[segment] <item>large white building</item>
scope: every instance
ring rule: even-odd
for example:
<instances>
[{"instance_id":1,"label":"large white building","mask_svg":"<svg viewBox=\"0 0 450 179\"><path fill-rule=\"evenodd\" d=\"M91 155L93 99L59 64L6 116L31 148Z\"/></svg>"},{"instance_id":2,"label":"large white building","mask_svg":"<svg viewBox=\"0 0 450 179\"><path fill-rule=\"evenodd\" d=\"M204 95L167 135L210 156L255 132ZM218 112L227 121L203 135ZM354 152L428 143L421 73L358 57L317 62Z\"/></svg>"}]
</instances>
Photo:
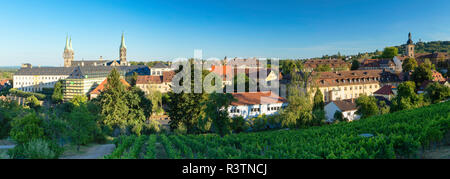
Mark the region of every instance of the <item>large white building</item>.
<instances>
[{"instance_id":1,"label":"large white building","mask_svg":"<svg viewBox=\"0 0 450 179\"><path fill-rule=\"evenodd\" d=\"M248 92L244 93L232 93L233 97L238 101L232 102L232 103L228 110L230 117L234 117L241 116L245 119L253 118L262 115L270 115L277 114L280 110L288 105L287 100L273 93L269 92Z\"/></svg>"},{"instance_id":2,"label":"large white building","mask_svg":"<svg viewBox=\"0 0 450 179\"><path fill-rule=\"evenodd\" d=\"M54 88L54 85L60 80L67 79L74 70L74 67L32 67L31 65L27 65L27 66L20 69L14 74L13 79L13 87L22 91L29 92L36 92L41 91L45 88Z\"/></svg>"}]
</instances>

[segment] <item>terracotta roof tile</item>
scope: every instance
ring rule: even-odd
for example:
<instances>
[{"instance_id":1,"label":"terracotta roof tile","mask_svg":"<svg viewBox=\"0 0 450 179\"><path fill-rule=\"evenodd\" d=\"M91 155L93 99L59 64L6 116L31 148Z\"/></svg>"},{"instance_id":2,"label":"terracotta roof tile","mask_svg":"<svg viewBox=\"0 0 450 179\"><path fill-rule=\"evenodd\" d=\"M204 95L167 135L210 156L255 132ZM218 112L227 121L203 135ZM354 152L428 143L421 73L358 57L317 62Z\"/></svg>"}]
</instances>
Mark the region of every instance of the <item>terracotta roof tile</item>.
<instances>
[{"instance_id":1,"label":"terracotta roof tile","mask_svg":"<svg viewBox=\"0 0 450 179\"><path fill-rule=\"evenodd\" d=\"M286 99L279 96L270 92L247 92L243 93L232 93L233 97L238 101L232 102L231 106L251 105L264 104L283 103L287 103Z\"/></svg>"},{"instance_id":2,"label":"terracotta roof tile","mask_svg":"<svg viewBox=\"0 0 450 179\"><path fill-rule=\"evenodd\" d=\"M357 108L357 106L355 102L351 100L341 100L339 101L333 101L333 102L340 110L344 112L347 111L356 110Z\"/></svg>"},{"instance_id":3,"label":"terracotta roof tile","mask_svg":"<svg viewBox=\"0 0 450 179\"><path fill-rule=\"evenodd\" d=\"M394 94L392 89L395 88L394 86L390 85L386 85L384 86L378 90L374 92L374 94L385 95L390 95Z\"/></svg>"},{"instance_id":4,"label":"terracotta roof tile","mask_svg":"<svg viewBox=\"0 0 450 179\"><path fill-rule=\"evenodd\" d=\"M99 94L106 88L107 80L106 78L104 81L93 90L88 94ZM125 86L129 87L131 85L123 79L120 79L120 80Z\"/></svg>"}]
</instances>

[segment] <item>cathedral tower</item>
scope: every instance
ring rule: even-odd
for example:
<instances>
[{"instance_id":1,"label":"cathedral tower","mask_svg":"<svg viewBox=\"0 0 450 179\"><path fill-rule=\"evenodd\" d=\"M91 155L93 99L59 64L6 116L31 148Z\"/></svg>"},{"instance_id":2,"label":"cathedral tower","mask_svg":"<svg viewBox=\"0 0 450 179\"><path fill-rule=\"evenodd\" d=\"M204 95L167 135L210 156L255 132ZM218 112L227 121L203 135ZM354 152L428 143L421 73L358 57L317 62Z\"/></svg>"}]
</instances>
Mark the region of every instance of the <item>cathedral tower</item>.
<instances>
[{"instance_id":1,"label":"cathedral tower","mask_svg":"<svg viewBox=\"0 0 450 179\"><path fill-rule=\"evenodd\" d=\"M124 35L125 34L122 34L122 38L120 48L120 53L119 58L120 56L120 61L121 65L125 65L127 61L126 59L127 49L125 44Z\"/></svg>"},{"instance_id":2,"label":"cathedral tower","mask_svg":"<svg viewBox=\"0 0 450 179\"><path fill-rule=\"evenodd\" d=\"M406 48L407 48L406 51L408 57L414 58L415 56L415 51L414 53L415 46L412 40L412 37L410 32L408 36L409 40L407 41Z\"/></svg>"},{"instance_id":3,"label":"cathedral tower","mask_svg":"<svg viewBox=\"0 0 450 179\"><path fill-rule=\"evenodd\" d=\"M71 37L69 42L69 37L67 36L66 40L66 44L64 50L63 56L64 60L64 67L70 67L72 64L73 59L74 61L74 52L72 48L72 42Z\"/></svg>"}]
</instances>

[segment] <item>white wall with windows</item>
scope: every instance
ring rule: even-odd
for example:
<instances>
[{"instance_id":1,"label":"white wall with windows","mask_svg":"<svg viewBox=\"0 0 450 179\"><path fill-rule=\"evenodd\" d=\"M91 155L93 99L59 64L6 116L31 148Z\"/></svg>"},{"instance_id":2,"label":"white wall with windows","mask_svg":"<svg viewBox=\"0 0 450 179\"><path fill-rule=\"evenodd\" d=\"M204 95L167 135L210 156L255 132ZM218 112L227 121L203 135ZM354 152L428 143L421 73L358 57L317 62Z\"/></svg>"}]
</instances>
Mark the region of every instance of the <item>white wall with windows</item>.
<instances>
[{"instance_id":1,"label":"white wall with windows","mask_svg":"<svg viewBox=\"0 0 450 179\"><path fill-rule=\"evenodd\" d=\"M279 111L283 108L287 106L287 103L275 103L271 104L265 104L249 105L229 106L228 110L230 117L236 117L241 116L245 119L249 119L252 118L257 117L264 114L267 115L271 115L279 113Z\"/></svg>"}]
</instances>

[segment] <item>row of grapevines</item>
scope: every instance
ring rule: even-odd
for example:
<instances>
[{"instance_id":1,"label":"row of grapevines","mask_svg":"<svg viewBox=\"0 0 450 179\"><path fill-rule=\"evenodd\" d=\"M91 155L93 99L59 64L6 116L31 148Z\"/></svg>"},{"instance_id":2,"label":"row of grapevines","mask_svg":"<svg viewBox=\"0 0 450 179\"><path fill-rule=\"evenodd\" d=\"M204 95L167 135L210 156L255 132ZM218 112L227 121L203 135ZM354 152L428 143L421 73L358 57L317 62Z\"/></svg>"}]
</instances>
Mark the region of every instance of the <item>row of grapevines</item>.
<instances>
[{"instance_id":1,"label":"row of grapevines","mask_svg":"<svg viewBox=\"0 0 450 179\"><path fill-rule=\"evenodd\" d=\"M156 159L156 150L155 145L156 147L157 136L155 135L150 135L148 139L146 151L146 153L144 157L146 159Z\"/></svg>"},{"instance_id":2,"label":"row of grapevines","mask_svg":"<svg viewBox=\"0 0 450 179\"><path fill-rule=\"evenodd\" d=\"M168 158L173 159L180 159L181 157L181 155L179 151L174 147L172 143L166 135L161 135L160 137L162 145L163 145L168 157Z\"/></svg>"},{"instance_id":3,"label":"row of grapevines","mask_svg":"<svg viewBox=\"0 0 450 179\"><path fill-rule=\"evenodd\" d=\"M222 138L216 135L204 135L180 137L197 155L206 158L266 158L270 159L303 158L309 159L314 158L320 159L331 158L398 158L396 157L409 158L414 157L420 147L425 147L434 142L441 141L450 128L450 102L447 102L418 109L403 111L380 116L377 116L348 123L341 123L334 125L315 127L299 130L284 130L268 132L252 133L244 133L226 136ZM364 137L360 134L374 134L374 137Z\"/></svg>"},{"instance_id":4,"label":"row of grapevines","mask_svg":"<svg viewBox=\"0 0 450 179\"><path fill-rule=\"evenodd\" d=\"M147 138L147 136L139 136L135 141L133 145L130 147L129 151L125 153L122 157L122 158L127 159L138 159L143 145L144 145Z\"/></svg>"},{"instance_id":5,"label":"row of grapevines","mask_svg":"<svg viewBox=\"0 0 450 179\"><path fill-rule=\"evenodd\" d=\"M106 159L120 159L125 151L133 144L136 138L135 136L119 136L114 142L116 146L115 150L111 154L104 157Z\"/></svg>"},{"instance_id":6,"label":"row of grapevines","mask_svg":"<svg viewBox=\"0 0 450 179\"><path fill-rule=\"evenodd\" d=\"M194 157L194 155L192 149L185 144L178 136L174 135L170 136L169 137L169 138L176 148L183 154L184 158L193 159Z\"/></svg>"}]
</instances>

